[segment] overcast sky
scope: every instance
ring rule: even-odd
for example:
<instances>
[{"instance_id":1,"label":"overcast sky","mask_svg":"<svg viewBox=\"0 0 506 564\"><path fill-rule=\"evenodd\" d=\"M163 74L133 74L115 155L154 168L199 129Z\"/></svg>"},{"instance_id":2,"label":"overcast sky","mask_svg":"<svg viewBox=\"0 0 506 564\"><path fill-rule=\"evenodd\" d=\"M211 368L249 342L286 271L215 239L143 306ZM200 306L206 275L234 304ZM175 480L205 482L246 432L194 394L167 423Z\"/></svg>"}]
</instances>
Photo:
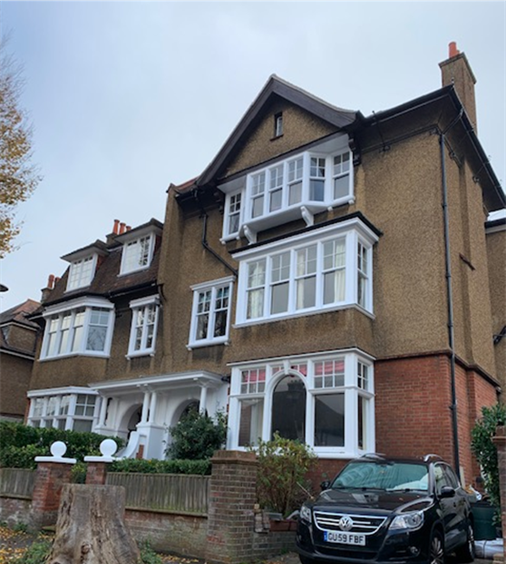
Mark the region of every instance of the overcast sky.
<instances>
[{"instance_id":1,"label":"overcast sky","mask_svg":"<svg viewBox=\"0 0 506 564\"><path fill-rule=\"evenodd\" d=\"M478 134L504 188L506 123L505 2L220 2L0 2L1 34L10 33L9 50L23 66L26 84L21 103L29 111L34 127L34 160L40 167L43 180L32 198L18 207L18 218L24 222L16 251L0 262L0 279L10 290L0 295L0 310L5 310L29 298L38 299L50 273L60 277L68 264L58 258L109 234L116 218L134 227L154 217L163 221L167 186L197 176L208 165L272 73L340 107L361 111L365 115L389 108L441 87L439 63L447 58L449 41L456 41L459 49L465 52L477 78Z\"/></svg>"}]
</instances>

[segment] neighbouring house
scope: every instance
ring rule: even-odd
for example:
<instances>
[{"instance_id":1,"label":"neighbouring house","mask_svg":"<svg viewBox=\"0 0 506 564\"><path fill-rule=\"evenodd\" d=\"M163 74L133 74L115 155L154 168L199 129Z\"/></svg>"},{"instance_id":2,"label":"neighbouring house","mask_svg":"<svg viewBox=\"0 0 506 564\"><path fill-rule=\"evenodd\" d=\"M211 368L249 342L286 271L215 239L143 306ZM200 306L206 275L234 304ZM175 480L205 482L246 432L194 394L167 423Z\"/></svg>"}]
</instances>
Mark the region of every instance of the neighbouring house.
<instances>
[{"instance_id":1,"label":"neighbouring house","mask_svg":"<svg viewBox=\"0 0 506 564\"><path fill-rule=\"evenodd\" d=\"M318 455L321 472L333 473L346 460L372 450L405 457L436 452L454 464L468 484L479 473L470 453L470 431L483 406L494 404L505 380L506 306L504 279L506 230L503 220L487 223L487 214L506 207L506 197L476 135L475 79L465 55L451 43L449 58L441 64L442 88L372 116L336 107L273 75L203 174L187 183L169 188L162 241L152 256L143 250L142 236L160 240L162 225L154 221L63 257L72 265L43 303L44 339L31 384L29 424L82 426L85 413L87 429L128 437L127 456L161 457L170 441L170 428L192 404L211 415L227 409L229 430L227 449L242 450L276 433L308 443ZM150 331L144 323L154 314L151 345L139 344Z\"/></svg>"},{"instance_id":2,"label":"neighbouring house","mask_svg":"<svg viewBox=\"0 0 506 564\"><path fill-rule=\"evenodd\" d=\"M29 299L24 302L0 313L0 419L16 421L23 421L26 415L27 401L26 395L28 390L35 356L37 341L40 335L39 326L28 318L41 304L36 301Z\"/></svg>"},{"instance_id":3,"label":"neighbouring house","mask_svg":"<svg viewBox=\"0 0 506 564\"><path fill-rule=\"evenodd\" d=\"M497 376L503 390L506 390L506 217L489 221L486 224L486 242L487 256L489 265L490 293L492 316L493 338L496 364Z\"/></svg>"}]
</instances>

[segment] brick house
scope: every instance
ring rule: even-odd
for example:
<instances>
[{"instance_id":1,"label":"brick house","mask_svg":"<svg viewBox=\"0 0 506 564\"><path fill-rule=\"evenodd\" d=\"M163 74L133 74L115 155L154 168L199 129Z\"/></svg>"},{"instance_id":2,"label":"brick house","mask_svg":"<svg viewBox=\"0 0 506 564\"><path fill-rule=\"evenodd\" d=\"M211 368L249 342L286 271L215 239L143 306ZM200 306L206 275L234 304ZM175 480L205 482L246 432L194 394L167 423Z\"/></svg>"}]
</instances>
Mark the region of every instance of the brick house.
<instances>
[{"instance_id":1,"label":"brick house","mask_svg":"<svg viewBox=\"0 0 506 564\"><path fill-rule=\"evenodd\" d=\"M505 270L505 221L486 222L488 213L505 208L506 198L476 135L475 80L466 57L451 44L449 59L441 63L443 87L372 117L335 107L273 75L206 170L190 182L169 188L162 240L148 269L151 286L141 290L134 274L123 287L121 270L128 242L135 239L137 229L110 237L112 244L96 245L96 274L78 296L107 300L111 305L75 301L75 307L109 308L110 349L101 349L101 358L67 358L48 358L62 335L63 320L73 294L67 289L74 262L85 258L82 250L66 256L72 265L44 304L45 336L31 386L30 424L41 422L57 386L66 395L65 386L88 386L87 395L95 398L91 427L106 434L130 435L127 454L159 458L170 441L169 428L193 402L212 415L227 408L229 419L228 449L240 450L275 432L307 442L319 456L321 471L333 472L346 460L372 450L406 457L435 451L459 467L467 483L476 475L469 447L471 429L482 406L495 403L505 375L505 340L499 337L506 321ZM158 314L155 350L132 355L136 309L154 296ZM108 279L99 274L112 259Z\"/></svg>"},{"instance_id":2,"label":"brick house","mask_svg":"<svg viewBox=\"0 0 506 564\"><path fill-rule=\"evenodd\" d=\"M27 404L26 394L28 390L36 351L36 344L39 337L39 326L27 318L40 306L39 302L29 299L24 302L0 313L0 419L23 421Z\"/></svg>"}]
</instances>

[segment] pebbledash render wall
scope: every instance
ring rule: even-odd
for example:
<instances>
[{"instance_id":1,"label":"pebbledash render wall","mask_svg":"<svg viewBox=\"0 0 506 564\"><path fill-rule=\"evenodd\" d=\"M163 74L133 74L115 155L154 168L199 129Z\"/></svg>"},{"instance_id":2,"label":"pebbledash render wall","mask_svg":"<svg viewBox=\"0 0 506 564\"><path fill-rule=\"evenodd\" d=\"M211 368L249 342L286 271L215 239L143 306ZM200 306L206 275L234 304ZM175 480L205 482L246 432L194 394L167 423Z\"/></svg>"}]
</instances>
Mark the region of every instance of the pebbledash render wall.
<instances>
[{"instance_id":1,"label":"pebbledash render wall","mask_svg":"<svg viewBox=\"0 0 506 564\"><path fill-rule=\"evenodd\" d=\"M315 216L315 224L360 211L382 234L374 250L374 318L354 309L350 309L238 328L233 327L235 298L232 307L229 345L187 350L192 295L190 285L227 276L231 273L201 246L203 228L201 210L182 209L176 201L176 190L169 191L160 277L166 295L179 297L164 304L165 344L164 364L167 371L204 368L226 374L230 362L357 347L375 357L376 451L403 456L418 455L435 451L451 461L453 457L447 305L440 138L432 129L439 117L435 109L419 119L425 129L382 150L373 134L365 131L360 139L362 150L360 163L354 167L355 202ZM496 402L497 380L492 342L488 268L485 246L483 199L480 186L473 182L469 166L452 158L451 151L460 131L451 132L445 154L449 199L451 264L455 322L455 352L458 359L458 420L462 470L466 481L471 482L478 473L472 462L469 446L470 430L481 411L476 407ZM245 244L244 240L220 244L223 216L219 204L206 206L208 242L231 267L238 268L231 251ZM260 153L259 147L269 144L270 131L262 122L235 158L229 171L236 173L241 162L245 166L271 155ZM299 221L260 233L259 240L266 240L304 227ZM342 461L322 460L314 482L329 476L342 465ZM406 117L389 126L393 135L410 127ZM298 109L297 118L309 128L312 119L303 119ZM314 138L321 134L321 128L315 127ZM171 276L177 264L180 276ZM192 259L181 262L180 255Z\"/></svg>"}]
</instances>

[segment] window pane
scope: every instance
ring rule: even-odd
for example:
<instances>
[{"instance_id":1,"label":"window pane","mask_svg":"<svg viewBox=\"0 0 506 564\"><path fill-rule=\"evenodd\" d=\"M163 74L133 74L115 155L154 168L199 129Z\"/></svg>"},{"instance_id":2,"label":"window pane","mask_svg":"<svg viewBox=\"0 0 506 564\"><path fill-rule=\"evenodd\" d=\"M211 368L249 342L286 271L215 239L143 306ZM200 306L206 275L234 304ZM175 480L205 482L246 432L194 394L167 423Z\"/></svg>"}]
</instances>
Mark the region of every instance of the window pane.
<instances>
[{"instance_id":1,"label":"window pane","mask_svg":"<svg viewBox=\"0 0 506 564\"><path fill-rule=\"evenodd\" d=\"M270 200L270 211L275 211L281 208L282 200L282 190L280 189L272 192L271 191Z\"/></svg>"},{"instance_id":2,"label":"window pane","mask_svg":"<svg viewBox=\"0 0 506 564\"><path fill-rule=\"evenodd\" d=\"M247 319L257 318L263 316L264 292L264 288L257 290L251 290L248 292L247 311Z\"/></svg>"},{"instance_id":3,"label":"window pane","mask_svg":"<svg viewBox=\"0 0 506 564\"><path fill-rule=\"evenodd\" d=\"M323 180L316 180L312 179L310 182L310 199L314 201L324 201L324 187L325 185Z\"/></svg>"},{"instance_id":4,"label":"window pane","mask_svg":"<svg viewBox=\"0 0 506 564\"><path fill-rule=\"evenodd\" d=\"M73 429L74 431L83 432L91 432L92 426L92 421L90 420L83 420L75 419L73 425Z\"/></svg>"},{"instance_id":5,"label":"window pane","mask_svg":"<svg viewBox=\"0 0 506 564\"><path fill-rule=\"evenodd\" d=\"M96 327L90 326L88 336L87 345L86 349L89 351L104 351L107 331L107 327Z\"/></svg>"},{"instance_id":6,"label":"window pane","mask_svg":"<svg viewBox=\"0 0 506 564\"><path fill-rule=\"evenodd\" d=\"M348 174L345 176L339 177L334 179L334 199L338 199L349 195L349 185L350 183Z\"/></svg>"},{"instance_id":7,"label":"window pane","mask_svg":"<svg viewBox=\"0 0 506 564\"><path fill-rule=\"evenodd\" d=\"M358 412L357 416L358 442L358 448L363 449L365 448L365 427L366 429L365 420L365 413L366 415L365 402L367 401L364 397L360 396L358 398Z\"/></svg>"},{"instance_id":8,"label":"window pane","mask_svg":"<svg viewBox=\"0 0 506 564\"><path fill-rule=\"evenodd\" d=\"M239 226L240 214L238 213L234 213L236 214L231 214L229 218L229 228L228 230L229 234L234 233L235 233L239 230Z\"/></svg>"},{"instance_id":9,"label":"window pane","mask_svg":"<svg viewBox=\"0 0 506 564\"><path fill-rule=\"evenodd\" d=\"M209 322L209 314L202 314L197 317L197 326L196 339L198 340L207 339L208 326Z\"/></svg>"},{"instance_id":10,"label":"window pane","mask_svg":"<svg viewBox=\"0 0 506 564\"><path fill-rule=\"evenodd\" d=\"M263 213L264 199L263 195L255 198L254 197L252 211L252 216L253 218L261 216Z\"/></svg>"},{"instance_id":11,"label":"window pane","mask_svg":"<svg viewBox=\"0 0 506 564\"><path fill-rule=\"evenodd\" d=\"M289 205L300 203L302 199L302 182L296 182L298 183L291 184L289 188Z\"/></svg>"},{"instance_id":12,"label":"window pane","mask_svg":"<svg viewBox=\"0 0 506 564\"><path fill-rule=\"evenodd\" d=\"M314 446L344 446L344 393L337 394L319 395L315 396L315 435Z\"/></svg>"},{"instance_id":13,"label":"window pane","mask_svg":"<svg viewBox=\"0 0 506 564\"><path fill-rule=\"evenodd\" d=\"M285 376L277 385L273 393L272 410L272 428L271 436L273 437L275 432L278 432L282 437L295 440L305 441L306 390L303 382L297 376Z\"/></svg>"},{"instance_id":14,"label":"window pane","mask_svg":"<svg viewBox=\"0 0 506 564\"><path fill-rule=\"evenodd\" d=\"M329 304L337 302L344 301L345 293L345 270L340 270L324 274L324 304Z\"/></svg>"},{"instance_id":15,"label":"window pane","mask_svg":"<svg viewBox=\"0 0 506 564\"><path fill-rule=\"evenodd\" d=\"M239 431L239 446L258 445L258 440L262 434L263 406L263 399L256 399L252 400L241 400Z\"/></svg>"},{"instance_id":16,"label":"window pane","mask_svg":"<svg viewBox=\"0 0 506 564\"><path fill-rule=\"evenodd\" d=\"M303 309L316 306L315 305L316 277L312 276L312 277L305 278L297 281L297 309Z\"/></svg>"},{"instance_id":17,"label":"window pane","mask_svg":"<svg viewBox=\"0 0 506 564\"><path fill-rule=\"evenodd\" d=\"M252 288L260 286L265 283L265 261L263 258L262 260L256 261L249 263L248 268L248 288Z\"/></svg>"},{"instance_id":18,"label":"window pane","mask_svg":"<svg viewBox=\"0 0 506 564\"><path fill-rule=\"evenodd\" d=\"M285 312L288 310L288 306L289 286L288 282L284 283L278 284L272 287L271 302L271 313L274 314Z\"/></svg>"}]
</instances>

